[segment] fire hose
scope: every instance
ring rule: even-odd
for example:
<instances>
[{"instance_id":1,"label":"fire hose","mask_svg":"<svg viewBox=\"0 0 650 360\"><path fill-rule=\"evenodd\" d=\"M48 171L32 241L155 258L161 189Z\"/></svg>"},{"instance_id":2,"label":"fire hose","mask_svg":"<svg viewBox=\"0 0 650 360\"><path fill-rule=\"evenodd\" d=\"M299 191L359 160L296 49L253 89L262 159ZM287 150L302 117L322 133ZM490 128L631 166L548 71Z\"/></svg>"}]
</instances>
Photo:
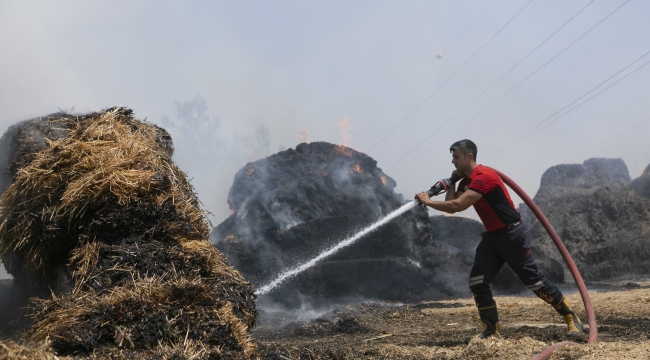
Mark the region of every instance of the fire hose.
<instances>
[{"instance_id":1,"label":"fire hose","mask_svg":"<svg viewBox=\"0 0 650 360\"><path fill-rule=\"evenodd\" d=\"M500 176L504 183L508 186L520 197L533 213L551 238L560 253L573 277L582 299L587 315L589 327L589 343L596 341L597 337L597 325L594 310L585 284L574 262L565 246L548 220L542 212L533 201L514 181L504 174L496 169L492 169ZM445 191L457 181L461 178L453 175L448 179L444 179L435 184L428 192L430 196L435 195ZM549 359L555 349L564 346L576 345L576 343L566 341L551 345L533 358L533 360L545 360Z\"/></svg>"}]
</instances>

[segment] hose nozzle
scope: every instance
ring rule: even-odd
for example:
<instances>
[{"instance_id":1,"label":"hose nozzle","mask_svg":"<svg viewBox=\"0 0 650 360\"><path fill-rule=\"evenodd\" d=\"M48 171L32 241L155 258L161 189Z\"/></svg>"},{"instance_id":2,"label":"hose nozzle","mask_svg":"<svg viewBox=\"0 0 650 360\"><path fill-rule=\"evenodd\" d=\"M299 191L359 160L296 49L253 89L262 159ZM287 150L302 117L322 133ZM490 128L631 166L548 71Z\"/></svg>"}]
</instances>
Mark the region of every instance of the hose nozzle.
<instances>
[{"instance_id":1,"label":"hose nozzle","mask_svg":"<svg viewBox=\"0 0 650 360\"><path fill-rule=\"evenodd\" d=\"M456 182L462 178L454 173L450 178L443 179L439 181L430 188L426 193L431 197L435 196L441 193L445 192L451 187L453 187Z\"/></svg>"}]
</instances>

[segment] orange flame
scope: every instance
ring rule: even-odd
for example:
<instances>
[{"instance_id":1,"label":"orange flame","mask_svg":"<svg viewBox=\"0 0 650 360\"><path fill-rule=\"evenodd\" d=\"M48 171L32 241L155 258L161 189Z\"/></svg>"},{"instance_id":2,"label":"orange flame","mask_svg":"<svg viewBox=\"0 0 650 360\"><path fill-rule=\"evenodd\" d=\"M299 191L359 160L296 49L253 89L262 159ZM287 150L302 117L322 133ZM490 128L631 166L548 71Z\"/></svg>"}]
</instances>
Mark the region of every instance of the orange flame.
<instances>
[{"instance_id":1,"label":"orange flame","mask_svg":"<svg viewBox=\"0 0 650 360\"><path fill-rule=\"evenodd\" d=\"M353 154L353 150L343 145L338 145L334 147L334 151L339 154L350 156Z\"/></svg>"},{"instance_id":2,"label":"orange flame","mask_svg":"<svg viewBox=\"0 0 650 360\"><path fill-rule=\"evenodd\" d=\"M251 167L247 168L246 173L248 175L250 175L254 173L255 169L252 165Z\"/></svg>"},{"instance_id":3,"label":"orange flame","mask_svg":"<svg viewBox=\"0 0 650 360\"><path fill-rule=\"evenodd\" d=\"M356 164L354 167L354 171L360 174L364 174L364 173L359 164Z\"/></svg>"},{"instance_id":4,"label":"orange flame","mask_svg":"<svg viewBox=\"0 0 650 360\"><path fill-rule=\"evenodd\" d=\"M388 184L388 177L385 175L383 175L380 177L383 184L386 185Z\"/></svg>"},{"instance_id":5,"label":"orange flame","mask_svg":"<svg viewBox=\"0 0 650 360\"><path fill-rule=\"evenodd\" d=\"M306 143L310 143L309 133L308 130L304 129L299 135L301 140L302 141Z\"/></svg>"}]
</instances>

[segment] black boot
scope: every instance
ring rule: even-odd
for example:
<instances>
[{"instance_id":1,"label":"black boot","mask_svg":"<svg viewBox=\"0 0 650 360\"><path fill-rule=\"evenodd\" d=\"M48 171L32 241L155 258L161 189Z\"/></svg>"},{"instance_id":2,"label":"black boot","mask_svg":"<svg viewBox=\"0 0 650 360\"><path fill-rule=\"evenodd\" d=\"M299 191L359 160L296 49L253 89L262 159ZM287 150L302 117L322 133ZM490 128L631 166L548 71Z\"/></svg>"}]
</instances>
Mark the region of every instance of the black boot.
<instances>
[{"instance_id":1,"label":"black boot","mask_svg":"<svg viewBox=\"0 0 650 360\"><path fill-rule=\"evenodd\" d=\"M562 301L558 304L553 306L557 311L561 315L562 315L568 327L568 331L567 336L574 337L581 336L583 332L583 327L582 323L570 306L565 298L562 298Z\"/></svg>"},{"instance_id":2,"label":"black boot","mask_svg":"<svg viewBox=\"0 0 650 360\"><path fill-rule=\"evenodd\" d=\"M496 305L488 307L479 308L479 314L480 318L483 323L483 332L479 336L479 338L484 339L490 337L500 337L499 332L498 312Z\"/></svg>"}]
</instances>

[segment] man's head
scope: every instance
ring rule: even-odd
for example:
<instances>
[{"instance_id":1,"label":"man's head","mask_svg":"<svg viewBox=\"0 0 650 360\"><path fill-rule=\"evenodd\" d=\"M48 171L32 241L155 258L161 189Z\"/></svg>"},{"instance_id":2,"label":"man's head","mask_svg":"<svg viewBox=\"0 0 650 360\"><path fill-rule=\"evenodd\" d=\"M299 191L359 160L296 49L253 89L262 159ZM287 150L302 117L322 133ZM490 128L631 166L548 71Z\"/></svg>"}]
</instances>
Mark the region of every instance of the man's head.
<instances>
[{"instance_id":1,"label":"man's head","mask_svg":"<svg viewBox=\"0 0 650 360\"><path fill-rule=\"evenodd\" d=\"M456 142L450 146L450 151L452 155L452 163L458 170L462 172L469 176L471 172L476 164L477 147L475 143L468 139L464 139Z\"/></svg>"}]
</instances>

